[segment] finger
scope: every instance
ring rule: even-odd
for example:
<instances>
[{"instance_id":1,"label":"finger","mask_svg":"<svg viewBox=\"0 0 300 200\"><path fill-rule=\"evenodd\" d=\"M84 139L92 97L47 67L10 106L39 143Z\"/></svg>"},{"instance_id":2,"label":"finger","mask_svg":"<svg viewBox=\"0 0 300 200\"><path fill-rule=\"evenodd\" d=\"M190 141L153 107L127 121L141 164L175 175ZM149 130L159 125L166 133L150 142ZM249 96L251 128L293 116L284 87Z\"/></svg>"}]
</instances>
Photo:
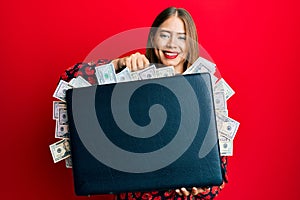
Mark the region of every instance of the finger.
<instances>
[{"instance_id":1,"label":"finger","mask_svg":"<svg viewBox=\"0 0 300 200\"><path fill-rule=\"evenodd\" d=\"M131 70L129 71L132 71L131 59L129 57L125 57L123 62L126 66L127 67Z\"/></svg>"},{"instance_id":2,"label":"finger","mask_svg":"<svg viewBox=\"0 0 300 200\"><path fill-rule=\"evenodd\" d=\"M181 191L185 197L186 196L187 196L191 193L187 190L185 190L187 189L183 187L182 189L181 187Z\"/></svg>"},{"instance_id":3,"label":"finger","mask_svg":"<svg viewBox=\"0 0 300 200\"><path fill-rule=\"evenodd\" d=\"M120 58L117 63L118 69L122 69L125 65L126 66L125 58Z\"/></svg>"},{"instance_id":4,"label":"finger","mask_svg":"<svg viewBox=\"0 0 300 200\"><path fill-rule=\"evenodd\" d=\"M199 195L197 194L201 193L205 192L205 189L203 188L199 188L193 187L192 190L192 194L195 195Z\"/></svg>"},{"instance_id":5,"label":"finger","mask_svg":"<svg viewBox=\"0 0 300 200\"><path fill-rule=\"evenodd\" d=\"M175 191L178 195L182 196L182 194L180 190L178 189L175 190Z\"/></svg>"},{"instance_id":6,"label":"finger","mask_svg":"<svg viewBox=\"0 0 300 200\"><path fill-rule=\"evenodd\" d=\"M147 59L145 55L143 55L143 56L142 60L143 58L144 67L148 67L150 63L148 59Z\"/></svg>"},{"instance_id":7,"label":"finger","mask_svg":"<svg viewBox=\"0 0 300 200\"><path fill-rule=\"evenodd\" d=\"M193 187L191 193L192 191L192 195L197 195L198 193L198 189L195 187Z\"/></svg>"},{"instance_id":8,"label":"finger","mask_svg":"<svg viewBox=\"0 0 300 200\"><path fill-rule=\"evenodd\" d=\"M137 58L137 65L138 69L142 69L146 67L144 64L143 57L141 56Z\"/></svg>"},{"instance_id":9,"label":"finger","mask_svg":"<svg viewBox=\"0 0 300 200\"><path fill-rule=\"evenodd\" d=\"M147 67L147 63L149 63L148 59L144 56L146 55L141 54L138 52L133 55L136 56L137 60L137 68L139 69L143 69Z\"/></svg>"},{"instance_id":10,"label":"finger","mask_svg":"<svg viewBox=\"0 0 300 200\"><path fill-rule=\"evenodd\" d=\"M132 71L133 70L134 71L138 70L137 63L137 56L134 54L130 56L131 60Z\"/></svg>"}]
</instances>

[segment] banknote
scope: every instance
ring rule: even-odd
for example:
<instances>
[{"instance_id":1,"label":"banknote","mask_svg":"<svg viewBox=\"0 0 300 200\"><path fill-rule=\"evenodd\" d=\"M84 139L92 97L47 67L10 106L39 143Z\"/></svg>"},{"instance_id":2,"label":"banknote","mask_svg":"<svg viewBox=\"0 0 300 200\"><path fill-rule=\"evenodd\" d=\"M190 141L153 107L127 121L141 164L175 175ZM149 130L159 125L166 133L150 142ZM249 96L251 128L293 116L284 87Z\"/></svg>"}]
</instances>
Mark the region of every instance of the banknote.
<instances>
[{"instance_id":1,"label":"banknote","mask_svg":"<svg viewBox=\"0 0 300 200\"><path fill-rule=\"evenodd\" d=\"M59 141L54 143L54 144L49 145L49 146L54 163L56 163L60 161L69 157L70 157L71 153L69 140L67 139L63 139Z\"/></svg>"},{"instance_id":2,"label":"banknote","mask_svg":"<svg viewBox=\"0 0 300 200\"><path fill-rule=\"evenodd\" d=\"M216 75L210 74L211 76L212 85L214 88L214 86L218 80L218 77L214 76Z\"/></svg>"},{"instance_id":3,"label":"banknote","mask_svg":"<svg viewBox=\"0 0 300 200\"><path fill-rule=\"evenodd\" d=\"M139 76L137 71L132 72L130 73L131 77L132 82L133 81L138 80L140 80Z\"/></svg>"},{"instance_id":4,"label":"banknote","mask_svg":"<svg viewBox=\"0 0 300 200\"><path fill-rule=\"evenodd\" d=\"M63 125L62 125L57 122L56 124L55 137L56 138L68 138L70 137L69 126L67 124Z\"/></svg>"},{"instance_id":5,"label":"banknote","mask_svg":"<svg viewBox=\"0 0 300 200\"><path fill-rule=\"evenodd\" d=\"M165 67L157 68L156 71L156 76L157 78L164 77L175 76L175 70L173 66L167 66Z\"/></svg>"},{"instance_id":6,"label":"banknote","mask_svg":"<svg viewBox=\"0 0 300 200\"><path fill-rule=\"evenodd\" d=\"M207 72L211 74L212 76L215 73L216 69L216 64L202 57L198 57L198 59L182 74L199 73L203 73Z\"/></svg>"},{"instance_id":7,"label":"banknote","mask_svg":"<svg viewBox=\"0 0 300 200\"><path fill-rule=\"evenodd\" d=\"M150 66L141 70L137 71L138 73L139 78L140 80L151 79L156 78L156 69L155 65L150 65Z\"/></svg>"},{"instance_id":8,"label":"banknote","mask_svg":"<svg viewBox=\"0 0 300 200\"><path fill-rule=\"evenodd\" d=\"M228 112L228 108L227 110L216 110L216 113L220 113L220 114L228 117L229 116Z\"/></svg>"},{"instance_id":9,"label":"banknote","mask_svg":"<svg viewBox=\"0 0 300 200\"><path fill-rule=\"evenodd\" d=\"M99 85L112 83L116 83L116 75L114 67L115 66L111 63L103 65L102 65L95 68L95 72L97 79Z\"/></svg>"},{"instance_id":10,"label":"banknote","mask_svg":"<svg viewBox=\"0 0 300 200\"><path fill-rule=\"evenodd\" d=\"M56 120L55 137L56 138L69 138L70 133L69 131L68 118L67 111L66 107L61 107L63 108L59 108L59 110L58 119Z\"/></svg>"},{"instance_id":11,"label":"banknote","mask_svg":"<svg viewBox=\"0 0 300 200\"><path fill-rule=\"evenodd\" d=\"M71 157L69 157L65 159L65 164L66 168L72 168L72 161Z\"/></svg>"},{"instance_id":12,"label":"banknote","mask_svg":"<svg viewBox=\"0 0 300 200\"><path fill-rule=\"evenodd\" d=\"M54 120L58 120L59 116L59 108L66 108L66 103L61 101L53 101L53 118Z\"/></svg>"},{"instance_id":13,"label":"banknote","mask_svg":"<svg viewBox=\"0 0 300 200\"><path fill-rule=\"evenodd\" d=\"M60 100L65 102L66 94L66 92L67 90L72 88L73 87L69 86L67 82L62 80L61 79L53 95L53 97L54 97Z\"/></svg>"},{"instance_id":14,"label":"banknote","mask_svg":"<svg viewBox=\"0 0 300 200\"><path fill-rule=\"evenodd\" d=\"M222 78L215 84L214 89L214 91L224 91L225 93L226 100L227 100L232 96L235 94L234 90L230 87L228 83Z\"/></svg>"},{"instance_id":15,"label":"banknote","mask_svg":"<svg viewBox=\"0 0 300 200\"><path fill-rule=\"evenodd\" d=\"M128 67L125 68L120 72L116 74L116 78L117 82L126 82L131 81L131 73Z\"/></svg>"},{"instance_id":16,"label":"banknote","mask_svg":"<svg viewBox=\"0 0 300 200\"><path fill-rule=\"evenodd\" d=\"M68 82L69 86L74 87L73 85L75 84L76 80L76 78L73 78Z\"/></svg>"},{"instance_id":17,"label":"banknote","mask_svg":"<svg viewBox=\"0 0 300 200\"><path fill-rule=\"evenodd\" d=\"M215 110L227 110L227 105L224 91L216 91L218 92L214 92L214 96Z\"/></svg>"},{"instance_id":18,"label":"banknote","mask_svg":"<svg viewBox=\"0 0 300 200\"><path fill-rule=\"evenodd\" d=\"M68 120L67 109L65 108L59 108L59 119L58 117L59 124L67 124Z\"/></svg>"},{"instance_id":19,"label":"banknote","mask_svg":"<svg viewBox=\"0 0 300 200\"><path fill-rule=\"evenodd\" d=\"M214 74L216 70L216 65L213 63L201 57L200 57L182 74L186 75L184 74L202 73L209 73L211 77L211 81L213 86L214 86L218 79Z\"/></svg>"},{"instance_id":20,"label":"banknote","mask_svg":"<svg viewBox=\"0 0 300 200\"><path fill-rule=\"evenodd\" d=\"M233 119L229 117L223 115L219 113L216 114L217 126L219 134L231 140L233 140L236 134L239 127L240 123Z\"/></svg>"},{"instance_id":21,"label":"banknote","mask_svg":"<svg viewBox=\"0 0 300 200\"><path fill-rule=\"evenodd\" d=\"M55 138L69 138L70 136L69 125L67 124L60 124L58 120L56 120L55 133Z\"/></svg>"},{"instance_id":22,"label":"banknote","mask_svg":"<svg viewBox=\"0 0 300 200\"><path fill-rule=\"evenodd\" d=\"M224 141L220 140L219 141L220 152L221 156L233 156L233 141L231 140Z\"/></svg>"},{"instance_id":23,"label":"banknote","mask_svg":"<svg viewBox=\"0 0 300 200\"><path fill-rule=\"evenodd\" d=\"M73 87L74 88L78 88L91 86L91 84L81 76L77 76L76 78L71 79L71 82L70 80L69 85Z\"/></svg>"}]
</instances>

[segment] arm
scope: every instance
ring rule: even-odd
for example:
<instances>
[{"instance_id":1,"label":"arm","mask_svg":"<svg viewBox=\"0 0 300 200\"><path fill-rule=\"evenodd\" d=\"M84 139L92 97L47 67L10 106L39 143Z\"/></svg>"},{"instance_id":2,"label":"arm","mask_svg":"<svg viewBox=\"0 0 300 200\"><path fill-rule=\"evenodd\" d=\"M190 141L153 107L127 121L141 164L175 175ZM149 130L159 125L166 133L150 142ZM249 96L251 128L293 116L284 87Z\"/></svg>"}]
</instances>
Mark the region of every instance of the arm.
<instances>
[{"instance_id":1,"label":"arm","mask_svg":"<svg viewBox=\"0 0 300 200\"><path fill-rule=\"evenodd\" d=\"M60 80L61 79L68 82L73 78L78 77L76 76L81 76L84 78L93 85L97 84L97 80L95 76L95 70L94 68L101 65L107 64L110 62L112 62L114 66L116 72L121 71L124 67L128 67L131 71L135 71L147 67L149 64L149 62L145 55L138 53L133 54L129 56L115 59L111 61L112 60L104 59L100 59L95 63L78 63L65 70L65 72L60 76Z\"/></svg>"},{"instance_id":2,"label":"arm","mask_svg":"<svg viewBox=\"0 0 300 200\"><path fill-rule=\"evenodd\" d=\"M110 60L106 59L100 59L95 63L78 63L70 67L64 71L60 77L60 79L65 81L68 82L73 78L76 78L77 76L81 76L87 80L87 81L93 85L97 84L97 80L95 74L95 67L106 64L110 62Z\"/></svg>"}]
</instances>

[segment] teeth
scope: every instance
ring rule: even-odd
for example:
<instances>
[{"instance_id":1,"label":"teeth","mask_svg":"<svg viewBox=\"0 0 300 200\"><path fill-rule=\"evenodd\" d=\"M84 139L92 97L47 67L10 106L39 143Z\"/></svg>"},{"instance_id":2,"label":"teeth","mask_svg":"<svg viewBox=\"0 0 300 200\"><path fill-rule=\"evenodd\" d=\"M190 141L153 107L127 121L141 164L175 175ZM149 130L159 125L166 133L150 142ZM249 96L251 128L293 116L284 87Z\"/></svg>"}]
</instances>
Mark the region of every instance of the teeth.
<instances>
[{"instance_id":1,"label":"teeth","mask_svg":"<svg viewBox=\"0 0 300 200\"><path fill-rule=\"evenodd\" d=\"M176 56L177 54L178 53L165 52L166 55L171 56Z\"/></svg>"}]
</instances>

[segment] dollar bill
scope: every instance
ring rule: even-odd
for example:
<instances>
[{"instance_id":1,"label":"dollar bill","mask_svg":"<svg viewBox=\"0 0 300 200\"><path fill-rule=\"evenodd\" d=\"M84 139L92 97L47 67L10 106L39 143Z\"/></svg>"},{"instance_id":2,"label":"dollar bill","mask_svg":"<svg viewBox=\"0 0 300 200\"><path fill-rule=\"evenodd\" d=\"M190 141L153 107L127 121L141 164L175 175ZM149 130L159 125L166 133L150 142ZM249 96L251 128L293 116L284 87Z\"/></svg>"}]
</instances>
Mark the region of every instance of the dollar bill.
<instances>
[{"instance_id":1,"label":"dollar bill","mask_svg":"<svg viewBox=\"0 0 300 200\"><path fill-rule=\"evenodd\" d=\"M211 77L212 84L213 88L214 86L218 80L218 79L215 75L211 74L210 73Z\"/></svg>"},{"instance_id":2,"label":"dollar bill","mask_svg":"<svg viewBox=\"0 0 300 200\"><path fill-rule=\"evenodd\" d=\"M59 108L59 119L58 117L59 124L63 125L68 123L68 119L67 110L66 108Z\"/></svg>"},{"instance_id":3,"label":"dollar bill","mask_svg":"<svg viewBox=\"0 0 300 200\"><path fill-rule=\"evenodd\" d=\"M67 124L60 124L58 120L56 120L55 134L55 138L69 138L70 136L69 125Z\"/></svg>"},{"instance_id":4,"label":"dollar bill","mask_svg":"<svg viewBox=\"0 0 300 200\"><path fill-rule=\"evenodd\" d=\"M133 72L130 73L131 79L132 81L139 80L140 80L139 76L137 71Z\"/></svg>"},{"instance_id":5,"label":"dollar bill","mask_svg":"<svg viewBox=\"0 0 300 200\"><path fill-rule=\"evenodd\" d=\"M115 66L111 63L108 64L99 66L95 68L95 72L99 86L100 85L112 83L116 83L116 75L114 67Z\"/></svg>"},{"instance_id":6,"label":"dollar bill","mask_svg":"<svg viewBox=\"0 0 300 200\"><path fill-rule=\"evenodd\" d=\"M212 76L215 73L216 69L216 64L202 57L199 57L183 74L199 73L203 73L207 72L211 74Z\"/></svg>"},{"instance_id":7,"label":"dollar bill","mask_svg":"<svg viewBox=\"0 0 300 200\"><path fill-rule=\"evenodd\" d=\"M53 101L53 118L54 120L58 120L59 116L59 108L66 108L66 103L61 101Z\"/></svg>"},{"instance_id":8,"label":"dollar bill","mask_svg":"<svg viewBox=\"0 0 300 200\"><path fill-rule=\"evenodd\" d=\"M65 159L65 164L66 168L72 168L72 161L71 157L69 157Z\"/></svg>"},{"instance_id":9,"label":"dollar bill","mask_svg":"<svg viewBox=\"0 0 300 200\"><path fill-rule=\"evenodd\" d=\"M228 83L222 78L215 84L214 89L214 91L224 91L225 93L226 100L227 100L232 96L235 94L234 90L230 87Z\"/></svg>"},{"instance_id":10,"label":"dollar bill","mask_svg":"<svg viewBox=\"0 0 300 200\"><path fill-rule=\"evenodd\" d=\"M214 74L216 70L216 64L213 63L209 61L208 60L201 57L200 57L182 74L186 74L203 73L209 73L211 77L211 81L213 86L214 86L218 79Z\"/></svg>"},{"instance_id":11,"label":"dollar bill","mask_svg":"<svg viewBox=\"0 0 300 200\"><path fill-rule=\"evenodd\" d=\"M157 78L164 77L175 76L175 70L173 66L167 66L165 67L157 68L156 71L156 76Z\"/></svg>"},{"instance_id":12,"label":"dollar bill","mask_svg":"<svg viewBox=\"0 0 300 200\"><path fill-rule=\"evenodd\" d=\"M75 84L76 80L76 78L72 78L69 82L69 84L68 82L69 86L74 87L73 85Z\"/></svg>"},{"instance_id":13,"label":"dollar bill","mask_svg":"<svg viewBox=\"0 0 300 200\"><path fill-rule=\"evenodd\" d=\"M69 85L75 88L78 88L91 86L91 84L81 76L77 76L76 78L71 79L71 82L70 80Z\"/></svg>"},{"instance_id":14,"label":"dollar bill","mask_svg":"<svg viewBox=\"0 0 300 200\"><path fill-rule=\"evenodd\" d=\"M67 111L66 107L62 107L58 109L58 118L56 122L55 134L55 138L69 138L70 133L69 131L68 118Z\"/></svg>"},{"instance_id":15,"label":"dollar bill","mask_svg":"<svg viewBox=\"0 0 300 200\"><path fill-rule=\"evenodd\" d=\"M224 91L216 91L218 92L214 92L214 96L215 110L227 110L227 105Z\"/></svg>"},{"instance_id":16,"label":"dollar bill","mask_svg":"<svg viewBox=\"0 0 300 200\"><path fill-rule=\"evenodd\" d=\"M216 113L220 113L220 114L225 116L228 117L229 116L228 111L229 110L216 110Z\"/></svg>"},{"instance_id":17,"label":"dollar bill","mask_svg":"<svg viewBox=\"0 0 300 200\"><path fill-rule=\"evenodd\" d=\"M155 65L150 65L150 66L141 70L137 71L138 73L139 78L140 80L151 79L156 78L156 69Z\"/></svg>"},{"instance_id":18,"label":"dollar bill","mask_svg":"<svg viewBox=\"0 0 300 200\"><path fill-rule=\"evenodd\" d=\"M128 67L125 68L120 72L116 74L116 78L117 82L126 82L131 81L131 73Z\"/></svg>"},{"instance_id":19,"label":"dollar bill","mask_svg":"<svg viewBox=\"0 0 300 200\"><path fill-rule=\"evenodd\" d=\"M72 88L66 81L60 80L60 81L53 95L53 97L54 97L60 100L65 102L66 94L66 92L67 90Z\"/></svg>"},{"instance_id":20,"label":"dollar bill","mask_svg":"<svg viewBox=\"0 0 300 200\"><path fill-rule=\"evenodd\" d=\"M228 140L224 141L220 140L219 141L220 152L221 156L233 156L233 142L232 140Z\"/></svg>"},{"instance_id":21,"label":"dollar bill","mask_svg":"<svg viewBox=\"0 0 300 200\"><path fill-rule=\"evenodd\" d=\"M53 144L49 145L49 146L54 163L56 163L60 161L69 157L70 157L71 153L70 144L68 139L63 139Z\"/></svg>"},{"instance_id":22,"label":"dollar bill","mask_svg":"<svg viewBox=\"0 0 300 200\"><path fill-rule=\"evenodd\" d=\"M240 123L233 119L229 117L223 115L219 113L216 114L217 126L219 134L231 140L233 140L237 132L238 128L240 124Z\"/></svg>"}]
</instances>

